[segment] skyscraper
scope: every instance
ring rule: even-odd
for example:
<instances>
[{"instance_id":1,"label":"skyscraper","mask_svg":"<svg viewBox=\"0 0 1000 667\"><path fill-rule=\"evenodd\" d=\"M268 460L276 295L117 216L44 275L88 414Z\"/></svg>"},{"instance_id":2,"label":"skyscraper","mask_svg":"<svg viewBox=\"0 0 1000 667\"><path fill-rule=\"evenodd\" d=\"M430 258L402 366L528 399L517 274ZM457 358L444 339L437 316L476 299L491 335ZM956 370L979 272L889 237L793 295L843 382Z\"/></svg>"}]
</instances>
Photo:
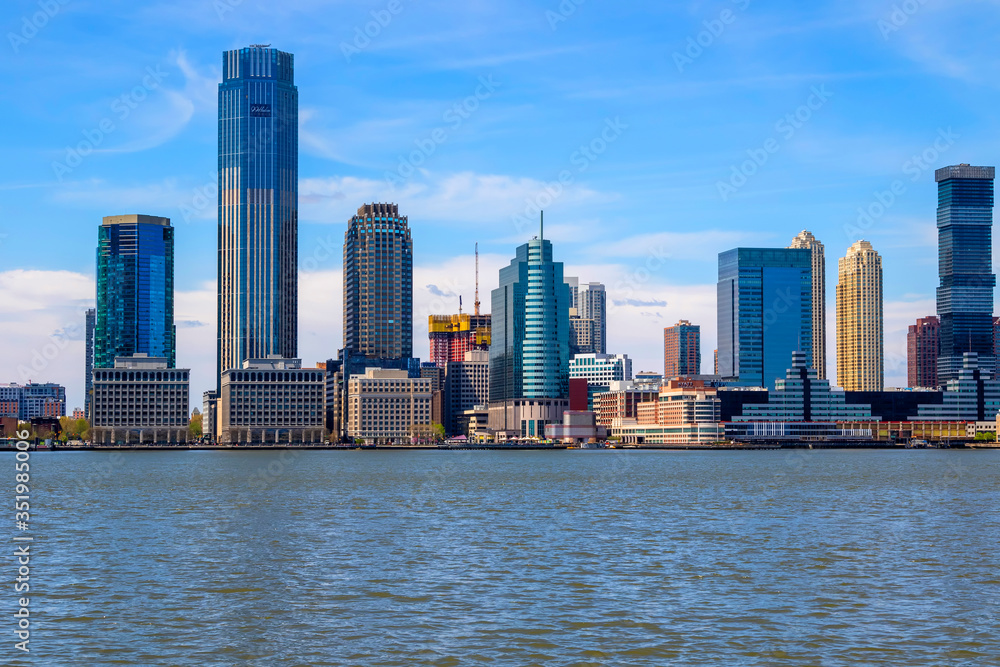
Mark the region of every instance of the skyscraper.
<instances>
[{"instance_id":1,"label":"skyscraper","mask_svg":"<svg viewBox=\"0 0 1000 667\"><path fill-rule=\"evenodd\" d=\"M93 391L94 344L96 321L96 309L88 309L85 314L85 400L84 415L87 420L92 419L91 410Z\"/></svg>"},{"instance_id":2,"label":"skyscraper","mask_svg":"<svg viewBox=\"0 0 1000 667\"><path fill-rule=\"evenodd\" d=\"M812 251L805 249L754 248L737 248L719 254L719 280L717 288L718 326L718 360L719 374L743 386L773 387L776 379L784 377L788 358L794 352L799 351L806 355L806 362L811 365L813 312L812 305Z\"/></svg>"},{"instance_id":3,"label":"skyscraper","mask_svg":"<svg viewBox=\"0 0 1000 667\"><path fill-rule=\"evenodd\" d=\"M363 205L352 218L345 234L343 276L343 341L348 353L373 358L400 359L412 357L412 285L413 247L407 217L399 215L397 204L375 203Z\"/></svg>"},{"instance_id":4,"label":"skyscraper","mask_svg":"<svg viewBox=\"0 0 1000 667\"><path fill-rule=\"evenodd\" d=\"M599 354L607 354L606 297L605 285L598 282L591 282L579 286L577 298L577 308L580 318L593 320L593 352Z\"/></svg>"},{"instance_id":5,"label":"skyscraper","mask_svg":"<svg viewBox=\"0 0 1000 667\"><path fill-rule=\"evenodd\" d=\"M218 191L218 373L239 368L246 359L262 359L275 355L291 359L297 356L297 263L298 99L292 54L256 45L223 53L223 81L219 84Z\"/></svg>"},{"instance_id":6,"label":"skyscraper","mask_svg":"<svg viewBox=\"0 0 1000 667\"><path fill-rule=\"evenodd\" d=\"M94 368L112 368L116 357L144 353L150 356L165 358L170 369L176 366L176 333L174 323L174 237L169 218L144 215L105 216L100 228L97 252L97 286L94 337Z\"/></svg>"},{"instance_id":7,"label":"skyscraper","mask_svg":"<svg viewBox=\"0 0 1000 667\"><path fill-rule=\"evenodd\" d=\"M676 325L664 329L664 380L682 376L699 375L701 371L700 336L700 326L691 324L688 320L680 320Z\"/></svg>"},{"instance_id":8,"label":"skyscraper","mask_svg":"<svg viewBox=\"0 0 1000 667\"><path fill-rule=\"evenodd\" d=\"M963 367L963 352L977 352L979 367L992 375L995 369L992 323L995 276L992 271L992 244L991 239L995 168L961 164L936 170L935 179L938 184L937 224L939 235L939 266L940 286L937 290L937 309L941 324L941 350L938 362L938 382L942 385L956 378Z\"/></svg>"},{"instance_id":9,"label":"skyscraper","mask_svg":"<svg viewBox=\"0 0 1000 667\"><path fill-rule=\"evenodd\" d=\"M826 322L825 287L825 253L823 244L817 240L811 232L803 229L793 240L789 248L808 249L812 252L812 299L813 355L814 365L819 379L826 379L827 375L826 362Z\"/></svg>"},{"instance_id":10,"label":"skyscraper","mask_svg":"<svg viewBox=\"0 0 1000 667\"><path fill-rule=\"evenodd\" d=\"M563 278L563 263L553 261L551 242L539 236L516 248L516 255L509 265L500 269L499 288L492 290L492 336L490 352L490 401L520 398L565 398L568 391L569 338L568 333L570 291Z\"/></svg>"},{"instance_id":11,"label":"skyscraper","mask_svg":"<svg viewBox=\"0 0 1000 667\"><path fill-rule=\"evenodd\" d=\"M836 289L837 335L837 385L848 391L882 391L883 385L884 344L883 339L883 275L881 258L868 241L860 240L850 246L845 257L838 261L838 283Z\"/></svg>"},{"instance_id":12,"label":"skyscraper","mask_svg":"<svg viewBox=\"0 0 1000 667\"><path fill-rule=\"evenodd\" d=\"M918 318L915 324L908 327L907 340L907 378L909 387L918 387L933 388L939 386L937 375L937 360L940 354L940 321L935 315L922 318Z\"/></svg>"},{"instance_id":13,"label":"skyscraper","mask_svg":"<svg viewBox=\"0 0 1000 667\"><path fill-rule=\"evenodd\" d=\"M501 437L544 438L546 425L560 420L568 404L568 389L570 288L564 279L562 263L553 261L552 243L544 239L543 230L541 234L517 248L515 258L499 272L499 287L491 292L492 330L489 364L489 428Z\"/></svg>"}]
</instances>

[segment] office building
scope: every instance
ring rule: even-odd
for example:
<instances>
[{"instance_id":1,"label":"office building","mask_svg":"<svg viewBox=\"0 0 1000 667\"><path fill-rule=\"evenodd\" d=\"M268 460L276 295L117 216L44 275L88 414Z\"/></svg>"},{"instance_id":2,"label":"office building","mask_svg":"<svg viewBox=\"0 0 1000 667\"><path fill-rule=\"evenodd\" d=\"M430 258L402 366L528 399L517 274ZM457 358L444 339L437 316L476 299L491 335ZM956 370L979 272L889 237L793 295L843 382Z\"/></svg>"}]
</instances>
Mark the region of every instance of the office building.
<instances>
[{"instance_id":1,"label":"office building","mask_svg":"<svg viewBox=\"0 0 1000 667\"><path fill-rule=\"evenodd\" d=\"M182 444L188 441L189 369L170 368L167 358L150 357L141 353L115 359L113 367L94 369L93 420L91 426L91 438L94 443L107 445L122 444Z\"/></svg>"},{"instance_id":2,"label":"office building","mask_svg":"<svg viewBox=\"0 0 1000 667\"><path fill-rule=\"evenodd\" d=\"M499 287L491 292L492 330L490 356L490 429L515 437L544 437L544 424L559 420L568 403L569 319L570 291L564 280L562 263L553 261L552 244L541 234L518 248L509 266L500 269Z\"/></svg>"},{"instance_id":3,"label":"office building","mask_svg":"<svg viewBox=\"0 0 1000 667\"><path fill-rule=\"evenodd\" d=\"M97 284L94 338L94 366L98 368L112 368L116 358L140 354L166 359L169 368L176 365L176 335L174 323L174 231L169 218L144 215L105 216L99 229L97 255Z\"/></svg>"},{"instance_id":4,"label":"office building","mask_svg":"<svg viewBox=\"0 0 1000 667\"><path fill-rule=\"evenodd\" d=\"M29 383L24 385L12 384L0 386L0 416L15 418L24 422L34 419L43 418L58 418L66 415L66 392L65 387L54 383Z\"/></svg>"},{"instance_id":5,"label":"office building","mask_svg":"<svg viewBox=\"0 0 1000 667\"><path fill-rule=\"evenodd\" d=\"M819 379L816 370L809 367L805 353L793 352L792 367L787 369L785 377L777 380L774 389L769 391L767 403L749 403L744 405L743 412L726 425L726 437L745 439L787 440L817 438L870 439L871 432L844 432L836 422L872 420L869 405L847 403L844 391L831 388L828 380Z\"/></svg>"},{"instance_id":6,"label":"office building","mask_svg":"<svg viewBox=\"0 0 1000 667\"><path fill-rule=\"evenodd\" d=\"M594 399L595 395L609 390L612 382L632 381L632 361L627 355L591 354L578 354L571 357L569 364L569 380L580 378L587 380L587 403L586 410L594 410Z\"/></svg>"},{"instance_id":7,"label":"office building","mask_svg":"<svg viewBox=\"0 0 1000 667\"><path fill-rule=\"evenodd\" d=\"M345 233L343 275L343 331L345 348L353 354L373 358L399 359L412 357L412 282L413 252L411 236L406 216L400 216L397 204L375 203L363 205L352 218Z\"/></svg>"},{"instance_id":8,"label":"office building","mask_svg":"<svg viewBox=\"0 0 1000 667\"><path fill-rule=\"evenodd\" d=\"M854 391L879 391L883 389L883 365L884 361L883 334L883 275L881 258L868 241L860 240L851 245L845 257L838 261L838 283L836 288L837 338L837 384L845 390Z\"/></svg>"},{"instance_id":9,"label":"office building","mask_svg":"<svg viewBox=\"0 0 1000 667\"><path fill-rule=\"evenodd\" d=\"M700 341L700 326L691 324L688 320L681 320L673 326L664 329L664 377L668 379L683 376L699 375L701 366Z\"/></svg>"},{"instance_id":10,"label":"office building","mask_svg":"<svg viewBox=\"0 0 1000 667\"><path fill-rule=\"evenodd\" d=\"M466 412L477 406L484 406L488 404L489 396L489 351L471 350L465 353L462 361L448 361L445 370L445 427L448 435L467 434L462 429L461 419Z\"/></svg>"},{"instance_id":11,"label":"office building","mask_svg":"<svg viewBox=\"0 0 1000 667\"><path fill-rule=\"evenodd\" d=\"M620 426L629 420L635 420L637 416L637 406L642 403L657 400L659 393L660 384L640 386L636 381L630 382L612 382L608 390L596 394L594 398L594 411L596 415L596 423L609 429Z\"/></svg>"},{"instance_id":12,"label":"office building","mask_svg":"<svg viewBox=\"0 0 1000 667\"><path fill-rule=\"evenodd\" d=\"M603 440L607 437L607 429L597 423L595 413L591 411L583 411L567 410L562 414L562 423L550 424L546 425L546 437L566 444L578 444Z\"/></svg>"},{"instance_id":13,"label":"office building","mask_svg":"<svg viewBox=\"0 0 1000 667\"><path fill-rule=\"evenodd\" d=\"M813 283L812 274L812 251L807 249L738 248L719 254L719 277L717 297L718 319L718 374L738 385L772 388L776 380L784 377L787 362L792 352L803 352L808 364L812 362Z\"/></svg>"},{"instance_id":14,"label":"office building","mask_svg":"<svg viewBox=\"0 0 1000 667\"><path fill-rule=\"evenodd\" d=\"M963 365L957 378L948 380L944 389L941 403L923 404L919 406L915 415L911 416L912 421L958 421L979 422L995 419L1000 410L1000 382L995 379L990 368L980 368L977 353L964 353L963 358Z\"/></svg>"},{"instance_id":15,"label":"office building","mask_svg":"<svg viewBox=\"0 0 1000 667\"><path fill-rule=\"evenodd\" d=\"M216 442L218 437L218 414L219 404L218 400L219 396L217 390L208 390L203 392L202 423L202 435L210 442Z\"/></svg>"},{"instance_id":16,"label":"office building","mask_svg":"<svg viewBox=\"0 0 1000 667\"><path fill-rule=\"evenodd\" d=\"M653 400L641 403L636 407L636 419L623 421L611 427L610 434L624 443L639 445L688 444L705 444L722 441L724 437L724 428L720 421L720 403L716 395L718 389L706 385L703 381L686 378L674 378L661 387Z\"/></svg>"},{"instance_id":17,"label":"office building","mask_svg":"<svg viewBox=\"0 0 1000 667\"><path fill-rule=\"evenodd\" d=\"M367 369L366 374L351 376L348 380L348 398L347 436L352 440L375 445L407 445L433 437L432 414L432 380L428 378L410 378L405 370Z\"/></svg>"},{"instance_id":18,"label":"office building","mask_svg":"<svg viewBox=\"0 0 1000 667\"><path fill-rule=\"evenodd\" d=\"M576 308L581 319L593 321L593 352L599 354L607 354L607 314L606 291L605 286L598 282L590 282L579 286L576 302Z\"/></svg>"},{"instance_id":19,"label":"office building","mask_svg":"<svg viewBox=\"0 0 1000 667\"><path fill-rule=\"evenodd\" d=\"M993 294L996 276L992 271L992 230L995 168L962 164L936 170L935 179L938 184L937 226L938 230L940 286L937 290L937 313L940 320L941 353L938 362L938 382L942 384L959 377L965 353L977 353L979 368L992 373L996 367L993 346Z\"/></svg>"},{"instance_id":20,"label":"office building","mask_svg":"<svg viewBox=\"0 0 1000 667\"><path fill-rule=\"evenodd\" d=\"M242 362L240 369L225 371L222 375L217 414L219 442L226 444L322 443L327 439L324 426L325 370L317 368L302 369L300 360L279 357L275 355L264 359L249 359Z\"/></svg>"},{"instance_id":21,"label":"office building","mask_svg":"<svg viewBox=\"0 0 1000 667\"><path fill-rule=\"evenodd\" d=\"M218 89L219 136L218 141L218 377L227 370L240 370L245 360L273 357L297 357L298 251L298 95L294 80L294 59L291 53L256 45L223 53L222 80Z\"/></svg>"},{"instance_id":22,"label":"office building","mask_svg":"<svg viewBox=\"0 0 1000 667\"><path fill-rule=\"evenodd\" d=\"M571 307L569 315L569 333L570 337L569 350L571 356L578 354L596 353L596 346L595 323L594 319L584 319L579 316L577 309Z\"/></svg>"},{"instance_id":23,"label":"office building","mask_svg":"<svg viewBox=\"0 0 1000 667\"><path fill-rule=\"evenodd\" d=\"M939 386L937 371L937 360L940 355L940 321L935 315L922 318L918 318L915 324L908 327L907 340L907 378L909 387L918 388L935 388Z\"/></svg>"},{"instance_id":24,"label":"office building","mask_svg":"<svg viewBox=\"0 0 1000 667\"><path fill-rule=\"evenodd\" d=\"M811 232L803 229L793 240L789 247L795 249L807 249L811 251L812 274L812 325L813 337L812 350L813 365L816 370L819 379L827 379L826 360L826 319L825 254L824 245L816 239Z\"/></svg>"},{"instance_id":25,"label":"office building","mask_svg":"<svg viewBox=\"0 0 1000 667\"><path fill-rule=\"evenodd\" d=\"M85 314L85 392L84 415L84 419L91 419L91 406L93 386L93 376L95 345L96 313L96 309L88 309Z\"/></svg>"}]
</instances>

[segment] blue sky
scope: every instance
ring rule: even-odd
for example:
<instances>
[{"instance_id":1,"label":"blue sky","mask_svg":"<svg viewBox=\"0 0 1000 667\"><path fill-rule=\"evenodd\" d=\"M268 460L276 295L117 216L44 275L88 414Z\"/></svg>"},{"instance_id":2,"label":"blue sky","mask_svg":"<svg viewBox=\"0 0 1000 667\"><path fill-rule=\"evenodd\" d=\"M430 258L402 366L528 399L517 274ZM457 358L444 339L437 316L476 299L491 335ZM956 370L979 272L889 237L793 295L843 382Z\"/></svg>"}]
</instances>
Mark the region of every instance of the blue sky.
<instances>
[{"instance_id":1,"label":"blue sky","mask_svg":"<svg viewBox=\"0 0 1000 667\"><path fill-rule=\"evenodd\" d=\"M300 101L300 354L307 364L333 356L341 343L340 249L347 219L367 200L396 201L410 220L415 246L415 350L426 358L426 314L455 311L458 294L473 302L473 243L480 242L482 301L519 244L535 233L535 208L546 207L546 234L569 275L606 282L610 298L609 351L633 355L635 371L662 368L662 328L684 317L703 326L703 367L709 372L715 341L716 254L737 245L785 245L802 229L810 229L827 247L829 373L835 374L834 290L837 260L857 238L866 238L882 254L885 270L887 385L905 385L905 325L933 311L937 278L934 168L960 162L995 165L999 154L996 32L1000 24L1000 1L683 2L438 2L427 0L262 3L251 0L144 2L6 2L0 15L5 159L0 162L0 321L3 381L50 380L68 385L70 407L82 404L82 308L92 304L96 229L105 214L140 213L169 216L176 227L178 364L193 368L192 397L197 404L214 371L216 98L222 50L264 42L295 54ZM858 226L858 208L877 213Z\"/></svg>"}]
</instances>

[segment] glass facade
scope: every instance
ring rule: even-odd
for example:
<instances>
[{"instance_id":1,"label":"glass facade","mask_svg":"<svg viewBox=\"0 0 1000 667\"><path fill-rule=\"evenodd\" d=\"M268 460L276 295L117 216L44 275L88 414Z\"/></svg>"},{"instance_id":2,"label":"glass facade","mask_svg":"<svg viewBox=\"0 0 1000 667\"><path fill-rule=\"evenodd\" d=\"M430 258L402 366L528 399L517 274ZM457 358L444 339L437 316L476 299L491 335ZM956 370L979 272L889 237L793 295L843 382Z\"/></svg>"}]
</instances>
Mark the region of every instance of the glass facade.
<instances>
[{"instance_id":1,"label":"glass facade","mask_svg":"<svg viewBox=\"0 0 1000 667\"><path fill-rule=\"evenodd\" d=\"M176 335L174 323L174 231L168 218L143 215L106 216L99 230L97 256L97 288L94 333L94 368L113 368L115 358L144 353L149 356L166 358L169 367L176 367Z\"/></svg>"},{"instance_id":2,"label":"glass facade","mask_svg":"<svg viewBox=\"0 0 1000 667\"><path fill-rule=\"evenodd\" d=\"M362 206L351 220L345 233L343 276L343 336L345 348L354 354L370 358L403 359L412 357L412 291L413 247L407 216L400 216L397 204L375 203Z\"/></svg>"},{"instance_id":3,"label":"glass facade","mask_svg":"<svg viewBox=\"0 0 1000 667\"><path fill-rule=\"evenodd\" d=\"M811 366L812 354L812 252L807 249L736 248L719 254L719 280L717 288L718 320L718 373L740 385L773 388L776 379L784 377L787 361L793 352L802 352Z\"/></svg>"},{"instance_id":4,"label":"glass facade","mask_svg":"<svg viewBox=\"0 0 1000 667\"><path fill-rule=\"evenodd\" d=\"M517 248L515 257L508 266L500 270L499 287L491 292L492 324L490 355L490 402L518 398L566 398L568 394L569 328L570 289L564 280L562 263L552 261L552 242L537 238Z\"/></svg>"},{"instance_id":5,"label":"glass facade","mask_svg":"<svg viewBox=\"0 0 1000 667\"><path fill-rule=\"evenodd\" d=\"M938 359L938 383L943 384L958 378L963 366L963 352L977 353L980 368L992 373L996 364L993 348L993 291L996 276L992 271L992 211L994 203L994 167L958 165L938 169L935 173L938 189L937 225L939 236L939 266L940 286L937 290L937 309L940 320L940 355Z\"/></svg>"},{"instance_id":6,"label":"glass facade","mask_svg":"<svg viewBox=\"0 0 1000 667\"><path fill-rule=\"evenodd\" d=\"M293 359L297 354L297 165L298 97L294 79L293 55L259 45L223 53L223 80L219 85L218 186L218 372L239 368L244 360L275 355Z\"/></svg>"}]
</instances>

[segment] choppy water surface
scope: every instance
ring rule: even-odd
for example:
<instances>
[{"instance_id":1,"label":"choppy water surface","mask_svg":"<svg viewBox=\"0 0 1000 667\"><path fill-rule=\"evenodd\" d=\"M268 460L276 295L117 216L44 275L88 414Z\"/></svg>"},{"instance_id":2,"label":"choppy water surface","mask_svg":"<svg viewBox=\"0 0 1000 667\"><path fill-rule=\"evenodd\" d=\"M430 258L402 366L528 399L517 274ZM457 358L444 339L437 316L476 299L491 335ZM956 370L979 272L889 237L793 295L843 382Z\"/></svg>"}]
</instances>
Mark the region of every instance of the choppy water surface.
<instances>
[{"instance_id":1,"label":"choppy water surface","mask_svg":"<svg viewBox=\"0 0 1000 667\"><path fill-rule=\"evenodd\" d=\"M34 534L32 664L70 665L1000 665L1000 451L804 451L790 452L571 451L567 452L40 452L32 455ZM15 595L5 585L4 618ZM13 501L12 473L1 488ZM10 628L4 658L14 655Z\"/></svg>"}]
</instances>

